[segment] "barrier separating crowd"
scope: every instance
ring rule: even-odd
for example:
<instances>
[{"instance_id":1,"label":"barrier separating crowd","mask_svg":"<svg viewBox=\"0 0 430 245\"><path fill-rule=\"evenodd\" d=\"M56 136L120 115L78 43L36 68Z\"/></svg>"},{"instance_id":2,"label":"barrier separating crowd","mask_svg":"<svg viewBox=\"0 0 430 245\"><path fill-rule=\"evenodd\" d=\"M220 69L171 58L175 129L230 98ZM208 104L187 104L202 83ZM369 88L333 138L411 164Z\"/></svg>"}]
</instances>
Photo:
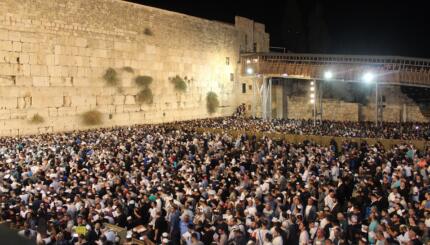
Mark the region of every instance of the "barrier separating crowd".
<instances>
[{"instance_id":1,"label":"barrier separating crowd","mask_svg":"<svg viewBox=\"0 0 430 245\"><path fill-rule=\"evenodd\" d=\"M249 136L253 136L254 135L258 138L265 136L275 140L285 140L292 143L301 143L305 141L311 141L323 146L329 146L331 141L334 140L339 146L346 140L359 143L366 142L371 145L378 143L378 142L383 145L386 150L396 145L403 143L412 144L416 148L420 150L426 150L430 145L430 141L420 140L411 140L389 139L368 138L348 137L323 136L317 135L304 135L288 134L276 132L253 132L242 130L231 130L208 128L199 128L195 130L200 133L209 132L222 134L226 133L235 137L246 134Z\"/></svg>"}]
</instances>

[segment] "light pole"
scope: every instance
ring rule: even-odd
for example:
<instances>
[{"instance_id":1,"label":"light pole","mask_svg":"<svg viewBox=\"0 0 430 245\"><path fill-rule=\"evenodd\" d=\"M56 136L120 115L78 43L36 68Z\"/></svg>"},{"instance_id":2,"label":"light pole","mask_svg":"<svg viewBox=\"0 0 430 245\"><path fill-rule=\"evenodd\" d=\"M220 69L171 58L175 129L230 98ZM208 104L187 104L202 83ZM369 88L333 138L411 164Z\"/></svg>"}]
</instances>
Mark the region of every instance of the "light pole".
<instances>
[{"instance_id":1,"label":"light pole","mask_svg":"<svg viewBox=\"0 0 430 245\"><path fill-rule=\"evenodd\" d=\"M370 83L375 82L375 123L378 128L379 122L379 104L378 87L378 82L376 81L374 81L374 75L370 72L368 72L364 74L363 79L366 83Z\"/></svg>"},{"instance_id":2,"label":"light pole","mask_svg":"<svg viewBox=\"0 0 430 245\"><path fill-rule=\"evenodd\" d=\"M322 103L323 95L323 85L322 83L327 81L331 81L333 79L334 75L332 71L330 70L328 70L324 72L324 80L320 81L319 84L318 88L319 100L320 113L319 111L320 119L321 123L323 119L323 107Z\"/></svg>"},{"instance_id":3,"label":"light pole","mask_svg":"<svg viewBox=\"0 0 430 245\"><path fill-rule=\"evenodd\" d=\"M254 76L250 79L252 79L253 85L253 92L252 109L252 115L255 119L256 117L256 83L255 78ZM252 67L247 67L246 70L246 74L250 76L254 75L254 70L253 69ZM248 65L250 62L249 58L246 62L247 62Z\"/></svg>"}]
</instances>

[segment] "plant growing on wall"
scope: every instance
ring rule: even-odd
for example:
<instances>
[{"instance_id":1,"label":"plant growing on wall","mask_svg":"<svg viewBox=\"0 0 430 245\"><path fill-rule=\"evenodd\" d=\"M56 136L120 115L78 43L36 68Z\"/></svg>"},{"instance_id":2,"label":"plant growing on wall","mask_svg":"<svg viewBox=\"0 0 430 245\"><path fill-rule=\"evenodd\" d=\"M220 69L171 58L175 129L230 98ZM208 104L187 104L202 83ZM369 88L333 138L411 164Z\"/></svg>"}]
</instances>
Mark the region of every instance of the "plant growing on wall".
<instances>
[{"instance_id":1,"label":"plant growing on wall","mask_svg":"<svg viewBox=\"0 0 430 245\"><path fill-rule=\"evenodd\" d=\"M175 90L181 92L185 92L187 88L187 82L190 83L191 81L191 79L187 79L187 77L182 78L178 75L174 76L176 77L169 78L169 79L172 83L174 86Z\"/></svg>"},{"instance_id":2,"label":"plant growing on wall","mask_svg":"<svg viewBox=\"0 0 430 245\"><path fill-rule=\"evenodd\" d=\"M121 69L123 70L130 73L134 73L134 69L133 68L129 66L126 66Z\"/></svg>"},{"instance_id":3,"label":"plant growing on wall","mask_svg":"<svg viewBox=\"0 0 430 245\"><path fill-rule=\"evenodd\" d=\"M211 114L215 113L217 109L219 106L219 102L217 94L214 92L208 92L206 97L207 107L208 113Z\"/></svg>"},{"instance_id":4,"label":"plant growing on wall","mask_svg":"<svg viewBox=\"0 0 430 245\"><path fill-rule=\"evenodd\" d=\"M152 30L148 28L145 28L144 30L144 34L150 36L154 35L153 34Z\"/></svg>"},{"instance_id":5,"label":"plant growing on wall","mask_svg":"<svg viewBox=\"0 0 430 245\"><path fill-rule=\"evenodd\" d=\"M136 97L136 101L141 104L145 103L146 104L152 104L153 102L153 94L151 89L149 88L144 88L137 93Z\"/></svg>"},{"instance_id":6,"label":"plant growing on wall","mask_svg":"<svg viewBox=\"0 0 430 245\"><path fill-rule=\"evenodd\" d=\"M148 88L151 83L152 83L153 79L152 77L148 76L138 76L135 78L135 82L139 87L144 88Z\"/></svg>"},{"instance_id":7,"label":"plant growing on wall","mask_svg":"<svg viewBox=\"0 0 430 245\"><path fill-rule=\"evenodd\" d=\"M140 91L137 93L136 97L136 101L141 104L145 103L146 104L152 104L153 102L153 94L151 88L149 87L153 80L153 78L149 76L137 76L135 79L135 81L136 85L140 87Z\"/></svg>"},{"instance_id":8,"label":"plant growing on wall","mask_svg":"<svg viewBox=\"0 0 430 245\"><path fill-rule=\"evenodd\" d=\"M86 112L81 115L83 124L88 126L99 125L103 123L102 114L102 113L96 110L91 110Z\"/></svg>"},{"instance_id":9,"label":"plant growing on wall","mask_svg":"<svg viewBox=\"0 0 430 245\"><path fill-rule=\"evenodd\" d=\"M119 81L118 75L114 68L108 68L105 73L103 77L103 78L109 86L117 86Z\"/></svg>"},{"instance_id":10,"label":"plant growing on wall","mask_svg":"<svg viewBox=\"0 0 430 245\"><path fill-rule=\"evenodd\" d=\"M40 124L44 122L45 121L43 117L37 113L33 115L29 121L31 122L29 123L36 124Z\"/></svg>"}]
</instances>

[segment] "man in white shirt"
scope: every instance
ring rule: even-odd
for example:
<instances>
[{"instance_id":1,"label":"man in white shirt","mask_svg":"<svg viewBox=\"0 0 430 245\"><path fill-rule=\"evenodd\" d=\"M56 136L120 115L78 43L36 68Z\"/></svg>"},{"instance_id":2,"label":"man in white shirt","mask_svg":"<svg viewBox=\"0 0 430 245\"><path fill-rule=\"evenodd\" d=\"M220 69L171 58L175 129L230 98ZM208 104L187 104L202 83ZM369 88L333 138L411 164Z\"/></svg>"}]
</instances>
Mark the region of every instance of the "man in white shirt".
<instances>
[{"instance_id":1,"label":"man in white shirt","mask_svg":"<svg viewBox=\"0 0 430 245\"><path fill-rule=\"evenodd\" d=\"M309 242L309 235L304 224L302 223L301 222L299 226L300 232L299 241L299 245L307 245Z\"/></svg>"},{"instance_id":2,"label":"man in white shirt","mask_svg":"<svg viewBox=\"0 0 430 245\"><path fill-rule=\"evenodd\" d=\"M272 244L275 245L283 245L283 240L281 235L281 231L279 227L275 227L273 234L274 240L273 238Z\"/></svg>"}]
</instances>

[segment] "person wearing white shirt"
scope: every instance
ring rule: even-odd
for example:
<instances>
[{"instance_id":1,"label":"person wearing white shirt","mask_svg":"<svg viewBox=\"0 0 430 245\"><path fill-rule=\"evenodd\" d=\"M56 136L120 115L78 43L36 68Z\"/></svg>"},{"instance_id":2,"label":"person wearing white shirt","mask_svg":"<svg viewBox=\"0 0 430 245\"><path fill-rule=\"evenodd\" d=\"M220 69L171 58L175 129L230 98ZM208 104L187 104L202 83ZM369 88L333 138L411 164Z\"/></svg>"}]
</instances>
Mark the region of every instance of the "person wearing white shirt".
<instances>
[{"instance_id":1,"label":"person wearing white shirt","mask_svg":"<svg viewBox=\"0 0 430 245\"><path fill-rule=\"evenodd\" d=\"M331 211L333 208L335 203L334 202L335 194L334 190L330 189L329 192L329 193L325 198L324 200L325 206L329 207Z\"/></svg>"},{"instance_id":2,"label":"person wearing white shirt","mask_svg":"<svg viewBox=\"0 0 430 245\"><path fill-rule=\"evenodd\" d=\"M306 228L303 223L300 223L299 227L300 231L299 241L299 245L307 245L309 242L309 235L306 229Z\"/></svg>"},{"instance_id":3,"label":"person wearing white shirt","mask_svg":"<svg viewBox=\"0 0 430 245\"><path fill-rule=\"evenodd\" d=\"M273 238L274 236L272 243L274 245L283 245L283 240L281 235L281 231L279 227L275 227L273 234Z\"/></svg>"}]
</instances>

